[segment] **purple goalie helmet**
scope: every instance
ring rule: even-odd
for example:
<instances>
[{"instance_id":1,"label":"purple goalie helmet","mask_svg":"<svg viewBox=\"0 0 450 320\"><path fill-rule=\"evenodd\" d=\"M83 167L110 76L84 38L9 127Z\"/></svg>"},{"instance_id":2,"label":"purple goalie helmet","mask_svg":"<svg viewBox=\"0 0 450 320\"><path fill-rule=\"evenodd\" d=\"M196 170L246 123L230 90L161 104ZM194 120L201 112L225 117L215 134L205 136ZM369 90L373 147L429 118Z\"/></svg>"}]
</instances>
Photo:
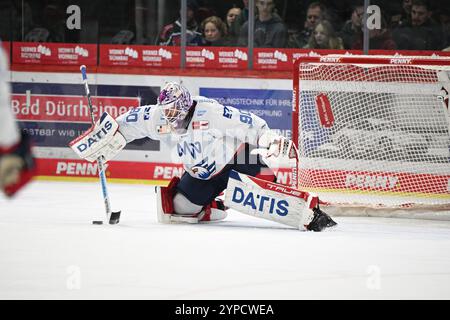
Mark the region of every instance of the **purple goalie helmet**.
<instances>
[{"instance_id":1,"label":"purple goalie helmet","mask_svg":"<svg viewBox=\"0 0 450 320\"><path fill-rule=\"evenodd\" d=\"M161 108L162 114L172 127L176 129L181 125L189 110L193 103L192 98L188 90L183 86L175 82L169 82L164 86L159 95L157 102L159 107Z\"/></svg>"}]
</instances>

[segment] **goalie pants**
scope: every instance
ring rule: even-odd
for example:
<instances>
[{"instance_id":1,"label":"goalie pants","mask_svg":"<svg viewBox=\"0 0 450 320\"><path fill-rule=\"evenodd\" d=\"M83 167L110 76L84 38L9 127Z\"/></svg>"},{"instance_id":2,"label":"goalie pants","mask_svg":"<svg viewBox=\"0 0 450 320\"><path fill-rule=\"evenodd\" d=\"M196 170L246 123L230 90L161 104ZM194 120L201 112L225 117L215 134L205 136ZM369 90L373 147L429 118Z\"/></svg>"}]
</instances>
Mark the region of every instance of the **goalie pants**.
<instances>
[{"instance_id":1,"label":"goalie pants","mask_svg":"<svg viewBox=\"0 0 450 320\"><path fill-rule=\"evenodd\" d=\"M182 177L176 188L177 192L181 193L192 203L200 206L204 206L211 203L226 187L228 182L230 169L238 172L253 176L257 176L266 180L273 181L277 180L272 170L266 165L260 161L259 156L251 155L249 146L247 145L240 153L236 155L232 161L228 164L218 173L208 180L203 180L195 178L185 172Z\"/></svg>"}]
</instances>

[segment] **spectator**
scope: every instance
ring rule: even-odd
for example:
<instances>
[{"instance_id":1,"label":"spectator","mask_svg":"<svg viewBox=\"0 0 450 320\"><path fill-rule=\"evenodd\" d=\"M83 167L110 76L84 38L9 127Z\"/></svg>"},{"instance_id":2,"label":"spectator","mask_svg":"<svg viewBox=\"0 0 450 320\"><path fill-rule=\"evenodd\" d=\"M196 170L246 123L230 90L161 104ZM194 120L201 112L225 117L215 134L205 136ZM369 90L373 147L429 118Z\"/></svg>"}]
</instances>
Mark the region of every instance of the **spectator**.
<instances>
[{"instance_id":1,"label":"spectator","mask_svg":"<svg viewBox=\"0 0 450 320\"><path fill-rule=\"evenodd\" d=\"M227 31L226 25L218 16L212 16L207 18L203 21L201 25L203 32L203 36L204 44L202 45L209 46L225 46L225 38Z\"/></svg>"},{"instance_id":2,"label":"spectator","mask_svg":"<svg viewBox=\"0 0 450 320\"><path fill-rule=\"evenodd\" d=\"M336 35L333 27L330 22L326 20L323 20L317 24L313 31L307 45L303 48L318 49L344 49L344 47L342 39Z\"/></svg>"},{"instance_id":3,"label":"spectator","mask_svg":"<svg viewBox=\"0 0 450 320\"><path fill-rule=\"evenodd\" d=\"M199 28L197 23L195 19L195 13L198 8L198 3L194 0L187 0L187 39L186 41L188 46L197 46L202 44L202 39L201 34L198 30ZM179 46L181 42L181 18L178 18L175 22L168 25L164 26L157 39L156 44L160 45Z\"/></svg>"},{"instance_id":4,"label":"spectator","mask_svg":"<svg viewBox=\"0 0 450 320\"><path fill-rule=\"evenodd\" d=\"M241 11L240 18L241 23L248 21L249 13L249 0L242 0L244 7ZM254 0L257 1L259 0Z\"/></svg>"},{"instance_id":5,"label":"spectator","mask_svg":"<svg viewBox=\"0 0 450 320\"><path fill-rule=\"evenodd\" d=\"M350 20L346 21L339 35L342 38L345 49L351 49L355 40L361 37L364 11L364 5L357 5L353 7L352 15Z\"/></svg>"},{"instance_id":6,"label":"spectator","mask_svg":"<svg viewBox=\"0 0 450 320\"><path fill-rule=\"evenodd\" d=\"M43 8L40 22L36 24L34 28L29 32L25 36L25 41L30 42L65 42L66 21L65 20L65 11L61 4L54 0L47 0Z\"/></svg>"},{"instance_id":7,"label":"spectator","mask_svg":"<svg viewBox=\"0 0 450 320\"><path fill-rule=\"evenodd\" d=\"M121 15L119 20L118 18L114 25L114 31L118 30L112 37L110 41L112 45L113 44L136 44L136 28L135 1L130 1L121 3L121 6L117 8L117 12ZM111 11L106 14L108 20L110 18Z\"/></svg>"},{"instance_id":8,"label":"spectator","mask_svg":"<svg viewBox=\"0 0 450 320\"><path fill-rule=\"evenodd\" d=\"M363 5L364 0L338 0L340 1L332 0L314 0L320 3L325 15L321 19L329 21L335 30L341 30L348 14L352 10L354 6L358 4ZM377 0L371 0L369 4L376 4ZM393 1L391 0L381 0L382 1ZM311 3L315 1L308 0Z\"/></svg>"},{"instance_id":9,"label":"spectator","mask_svg":"<svg viewBox=\"0 0 450 320\"><path fill-rule=\"evenodd\" d=\"M239 34L240 29L242 25L242 18L241 13L242 15L242 9L238 7L233 7L228 10L226 18L227 29L226 44L228 46L237 46L238 42Z\"/></svg>"},{"instance_id":10,"label":"spectator","mask_svg":"<svg viewBox=\"0 0 450 320\"><path fill-rule=\"evenodd\" d=\"M143 44L147 45L152 44L155 38L156 30L156 24L154 27L152 21L155 21L156 13L148 2L143 2L139 0L130 0L125 2L120 2L121 7L116 8L106 13L107 19L111 19L110 14L114 11L119 13L118 19L113 25L113 30L118 30L111 39L111 44ZM91 5L90 7L95 7Z\"/></svg>"},{"instance_id":11,"label":"spectator","mask_svg":"<svg viewBox=\"0 0 450 320\"><path fill-rule=\"evenodd\" d=\"M412 2L412 1L413 0L403 0L402 3L402 9L400 13L392 16L391 18L390 25L391 28L397 28L405 25L410 24Z\"/></svg>"},{"instance_id":12,"label":"spectator","mask_svg":"<svg viewBox=\"0 0 450 320\"><path fill-rule=\"evenodd\" d=\"M32 9L28 1L13 0L15 1L0 1L0 38L4 41L24 41L24 35L28 33L32 28L34 24L33 22Z\"/></svg>"},{"instance_id":13,"label":"spectator","mask_svg":"<svg viewBox=\"0 0 450 320\"><path fill-rule=\"evenodd\" d=\"M394 30L394 38L399 50L442 50L444 47L444 41L440 27L431 17L432 15L432 10L427 0L412 0L411 13L411 20L409 23Z\"/></svg>"},{"instance_id":14,"label":"spectator","mask_svg":"<svg viewBox=\"0 0 450 320\"><path fill-rule=\"evenodd\" d=\"M241 15L242 9L238 7L233 7L228 10L226 18L227 28L230 29L232 25L237 18Z\"/></svg>"},{"instance_id":15,"label":"spectator","mask_svg":"<svg viewBox=\"0 0 450 320\"><path fill-rule=\"evenodd\" d=\"M312 33L314 29L320 21L324 20L326 15L326 9L322 3L316 2L312 2L308 7L307 11L306 18L303 28L300 32L296 32L290 37L288 46L295 48L302 48L307 45Z\"/></svg>"},{"instance_id":16,"label":"spectator","mask_svg":"<svg viewBox=\"0 0 450 320\"><path fill-rule=\"evenodd\" d=\"M369 45L370 49L381 50L393 50L397 49L397 45L392 36L391 31L387 27L387 23L386 21L382 16L381 21L381 29L375 29L369 30ZM363 50L363 34L362 31L360 35L353 44L352 49L359 50Z\"/></svg>"},{"instance_id":17,"label":"spectator","mask_svg":"<svg viewBox=\"0 0 450 320\"><path fill-rule=\"evenodd\" d=\"M274 0L256 0L256 6L258 11L258 15L255 19L254 34L254 47L262 47L281 48L286 47L287 41L287 28L278 15L274 12L275 8ZM240 46L247 46L248 30L248 21L243 24L241 29L238 44Z\"/></svg>"},{"instance_id":18,"label":"spectator","mask_svg":"<svg viewBox=\"0 0 450 320\"><path fill-rule=\"evenodd\" d=\"M442 33L445 46L446 47L450 46L450 7L448 4L441 7L438 13L439 22L441 26Z\"/></svg>"},{"instance_id":19,"label":"spectator","mask_svg":"<svg viewBox=\"0 0 450 320\"><path fill-rule=\"evenodd\" d=\"M209 5L208 6L208 1L205 2L205 1L200 0L198 8L195 10L194 19L199 22L201 22L205 20L207 18L211 16L217 16L217 14L216 10Z\"/></svg>"}]
</instances>

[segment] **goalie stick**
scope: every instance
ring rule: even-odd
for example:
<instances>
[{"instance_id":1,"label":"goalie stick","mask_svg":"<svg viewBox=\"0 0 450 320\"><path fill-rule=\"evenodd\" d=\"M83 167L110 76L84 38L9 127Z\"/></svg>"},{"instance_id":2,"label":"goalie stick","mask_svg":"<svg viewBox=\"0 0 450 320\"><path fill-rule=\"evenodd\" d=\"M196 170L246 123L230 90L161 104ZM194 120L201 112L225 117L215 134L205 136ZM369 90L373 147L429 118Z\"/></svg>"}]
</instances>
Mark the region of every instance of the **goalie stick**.
<instances>
[{"instance_id":1,"label":"goalie stick","mask_svg":"<svg viewBox=\"0 0 450 320\"><path fill-rule=\"evenodd\" d=\"M97 160L99 171L99 176L101 183L106 213L106 221L109 221L109 224L115 224L119 223L121 211L112 212L108 193L107 189L105 169L106 169L101 155ZM95 126L95 121L93 109L91 101L90 93L87 79L86 66L82 65L80 68L85 89L85 94L87 98L89 107L92 125ZM98 223L95 220L94 223Z\"/></svg>"}]
</instances>

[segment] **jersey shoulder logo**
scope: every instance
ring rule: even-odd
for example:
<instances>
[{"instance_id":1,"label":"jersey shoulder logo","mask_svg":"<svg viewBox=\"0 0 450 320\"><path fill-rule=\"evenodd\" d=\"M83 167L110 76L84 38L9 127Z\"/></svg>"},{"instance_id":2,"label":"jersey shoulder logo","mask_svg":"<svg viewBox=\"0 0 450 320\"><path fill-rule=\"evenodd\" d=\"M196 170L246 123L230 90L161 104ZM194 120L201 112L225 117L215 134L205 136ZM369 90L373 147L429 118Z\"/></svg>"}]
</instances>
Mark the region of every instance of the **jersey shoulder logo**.
<instances>
[{"instance_id":1,"label":"jersey shoulder logo","mask_svg":"<svg viewBox=\"0 0 450 320\"><path fill-rule=\"evenodd\" d=\"M209 128L209 121L205 120L201 120L199 121L193 121L192 124L192 129L195 130L205 130Z\"/></svg>"}]
</instances>

